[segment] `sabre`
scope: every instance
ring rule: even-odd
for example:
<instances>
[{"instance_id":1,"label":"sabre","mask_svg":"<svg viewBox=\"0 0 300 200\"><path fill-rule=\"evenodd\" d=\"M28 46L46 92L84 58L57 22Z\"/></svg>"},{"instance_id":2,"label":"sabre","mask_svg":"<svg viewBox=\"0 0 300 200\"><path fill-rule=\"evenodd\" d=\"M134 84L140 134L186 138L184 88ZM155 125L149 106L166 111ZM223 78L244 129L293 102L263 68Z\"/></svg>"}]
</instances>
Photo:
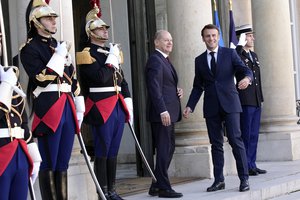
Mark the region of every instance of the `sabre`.
<instances>
[{"instance_id":1,"label":"sabre","mask_svg":"<svg viewBox=\"0 0 300 200\"><path fill-rule=\"evenodd\" d=\"M29 184L28 182L29 191L31 199L32 200L36 200L36 198L33 185L32 180L33 179L29 178Z\"/></svg>"},{"instance_id":2,"label":"sabre","mask_svg":"<svg viewBox=\"0 0 300 200\"><path fill-rule=\"evenodd\" d=\"M140 154L142 158L143 162L145 165L152 178L153 181L156 182L157 182L157 180L148 163L146 158L144 154L137 138L134 130L131 124L128 121L128 124L132 134L135 141L135 143Z\"/></svg>"},{"instance_id":3,"label":"sabre","mask_svg":"<svg viewBox=\"0 0 300 200\"><path fill-rule=\"evenodd\" d=\"M85 146L83 139L81 135L81 133L79 133L78 135L77 133L78 139L82 150L83 156L84 154L85 161L88 167L89 171L96 186L96 188L98 192L99 195L101 196L102 200L106 200L106 198L100 186L95 174L93 170L90 162L89 159Z\"/></svg>"}]
</instances>

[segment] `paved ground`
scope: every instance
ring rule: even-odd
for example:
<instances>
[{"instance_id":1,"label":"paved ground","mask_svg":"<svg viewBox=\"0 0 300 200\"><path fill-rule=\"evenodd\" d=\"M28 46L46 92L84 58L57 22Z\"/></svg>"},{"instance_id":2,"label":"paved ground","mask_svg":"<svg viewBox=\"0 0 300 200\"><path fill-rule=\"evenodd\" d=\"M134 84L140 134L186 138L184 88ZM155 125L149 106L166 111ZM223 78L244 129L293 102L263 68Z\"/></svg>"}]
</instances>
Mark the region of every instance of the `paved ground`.
<instances>
[{"instance_id":1,"label":"paved ground","mask_svg":"<svg viewBox=\"0 0 300 200\"><path fill-rule=\"evenodd\" d=\"M208 179L193 181L188 183L175 185L174 189L179 192L182 192L184 196L180 199L185 200L256 200L267 199L282 200L289 199L293 200L300 199L300 160L296 161L278 162L262 162L257 164L260 168L268 170L267 174L256 176L251 176L249 181L250 183L250 191L242 193L238 191L239 181L237 176L229 176L225 177L226 189L219 191L210 193L206 192L206 188L212 184L213 180ZM139 194L132 195L124 197L127 200L153 200L159 198L149 196L146 191Z\"/></svg>"}]
</instances>

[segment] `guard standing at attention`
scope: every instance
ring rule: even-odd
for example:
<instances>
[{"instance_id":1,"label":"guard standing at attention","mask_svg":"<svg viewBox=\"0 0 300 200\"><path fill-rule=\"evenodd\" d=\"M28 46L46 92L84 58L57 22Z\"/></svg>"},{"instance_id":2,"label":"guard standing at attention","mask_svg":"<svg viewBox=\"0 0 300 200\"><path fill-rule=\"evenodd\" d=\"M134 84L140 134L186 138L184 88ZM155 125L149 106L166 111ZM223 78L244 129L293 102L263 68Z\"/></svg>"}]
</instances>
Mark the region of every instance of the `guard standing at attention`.
<instances>
[{"instance_id":1,"label":"guard standing at attention","mask_svg":"<svg viewBox=\"0 0 300 200\"><path fill-rule=\"evenodd\" d=\"M42 199L53 199L68 200L67 172L73 145L75 133L79 133L85 107L83 96L80 96L80 88L76 76L76 71L73 65L69 51L70 47L68 43L64 41L57 41L53 36L57 30L56 25L56 19L58 16L55 11L42 0L32 0L27 9L27 16L29 28L28 35L28 40L25 46L21 50L21 61L29 78L27 94L31 101L33 114L32 131L34 136L38 138L38 145L42 160L39 175L39 180Z\"/></svg>"},{"instance_id":2,"label":"guard standing at attention","mask_svg":"<svg viewBox=\"0 0 300 200\"><path fill-rule=\"evenodd\" d=\"M81 52L77 52L77 64L81 64L79 67L80 77L80 81L85 100L86 110L84 118L84 123L91 124L95 150L95 158L94 167L96 176L103 191L107 199L112 200L123 200L117 193L115 187L117 157L122 136L125 123L129 120L132 124L132 113L133 107L127 83L120 65L121 59L119 45L110 43L110 49L104 45L108 40L108 30L109 26L96 15L99 14L99 8L96 6L87 14L85 30L88 37L88 46Z\"/></svg>"}]
</instances>

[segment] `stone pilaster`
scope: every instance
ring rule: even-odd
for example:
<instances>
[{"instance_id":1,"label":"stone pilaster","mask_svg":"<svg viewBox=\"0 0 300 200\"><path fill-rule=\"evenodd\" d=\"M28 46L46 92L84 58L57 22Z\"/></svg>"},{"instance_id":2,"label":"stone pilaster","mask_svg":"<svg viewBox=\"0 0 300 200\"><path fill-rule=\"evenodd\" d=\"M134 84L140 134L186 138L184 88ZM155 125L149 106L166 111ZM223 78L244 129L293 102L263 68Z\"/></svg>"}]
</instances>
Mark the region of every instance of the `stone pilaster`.
<instances>
[{"instance_id":1,"label":"stone pilaster","mask_svg":"<svg viewBox=\"0 0 300 200\"><path fill-rule=\"evenodd\" d=\"M263 108L261 132L258 149L258 160L292 160L300 158L300 128L297 124L295 96L295 86L293 74L293 59L290 20L289 1L271 0L260 1L258 0L252 0L252 7L255 35L256 40L255 45L255 49L260 59L263 85L264 99L265 100Z\"/></svg>"}]
</instances>

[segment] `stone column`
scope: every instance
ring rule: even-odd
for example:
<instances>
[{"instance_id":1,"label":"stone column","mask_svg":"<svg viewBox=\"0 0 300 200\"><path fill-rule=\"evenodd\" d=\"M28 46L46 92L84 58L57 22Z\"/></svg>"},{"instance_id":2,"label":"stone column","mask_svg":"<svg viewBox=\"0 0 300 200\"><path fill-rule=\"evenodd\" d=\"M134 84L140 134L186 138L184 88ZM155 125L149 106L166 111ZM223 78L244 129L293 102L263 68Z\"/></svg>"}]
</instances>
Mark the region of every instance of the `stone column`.
<instances>
[{"instance_id":1,"label":"stone column","mask_svg":"<svg viewBox=\"0 0 300 200\"><path fill-rule=\"evenodd\" d=\"M295 96L295 86L293 74L293 59L290 20L289 1L273 0L267 0L263 1L257 0L252 0L252 7L255 36L255 48L260 60L263 85L264 99L265 100L263 108L261 132L258 150L258 160L292 160L300 158L300 128L297 124Z\"/></svg>"},{"instance_id":2,"label":"stone column","mask_svg":"<svg viewBox=\"0 0 300 200\"><path fill-rule=\"evenodd\" d=\"M179 87L183 88L184 94L181 105L184 110L192 88L194 75L194 58L206 50L205 44L202 42L201 29L207 24L212 23L212 9L210 0L189 0L189 4L181 0L167 0L167 11L168 29L172 35L174 44L173 51L170 56L178 74L179 78ZM184 119L180 122L176 124L176 150L170 168L170 175L186 177L212 177L213 167L212 169L211 150L208 138L206 125L203 116L203 96L202 96L194 112L189 119ZM224 147L226 162L225 173L232 173L235 167L232 161L231 151L228 147L228 143L224 143Z\"/></svg>"}]
</instances>

